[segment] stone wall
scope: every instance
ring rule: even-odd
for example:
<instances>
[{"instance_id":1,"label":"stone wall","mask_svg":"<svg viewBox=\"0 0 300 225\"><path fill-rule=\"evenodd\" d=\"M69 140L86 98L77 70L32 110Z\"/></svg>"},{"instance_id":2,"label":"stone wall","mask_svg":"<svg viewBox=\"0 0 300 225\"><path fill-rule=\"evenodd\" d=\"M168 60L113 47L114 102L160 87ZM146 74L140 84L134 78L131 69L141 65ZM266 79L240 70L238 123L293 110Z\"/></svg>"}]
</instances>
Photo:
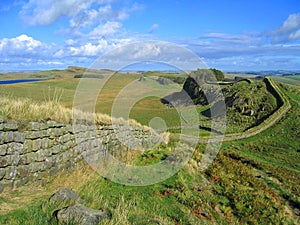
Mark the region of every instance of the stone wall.
<instances>
[{"instance_id":1,"label":"stone wall","mask_svg":"<svg viewBox=\"0 0 300 225\"><path fill-rule=\"evenodd\" d=\"M160 138L149 130L125 125L118 125L94 126L86 124L66 125L52 121L48 121L43 123L38 122L20 123L12 121L5 121L0 118L0 194L4 189L14 189L29 182L44 182L59 171L63 169L67 170L71 169L86 156L92 156L97 153L109 151L112 155L130 148L142 148L152 143L158 142Z\"/></svg>"}]
</instances>

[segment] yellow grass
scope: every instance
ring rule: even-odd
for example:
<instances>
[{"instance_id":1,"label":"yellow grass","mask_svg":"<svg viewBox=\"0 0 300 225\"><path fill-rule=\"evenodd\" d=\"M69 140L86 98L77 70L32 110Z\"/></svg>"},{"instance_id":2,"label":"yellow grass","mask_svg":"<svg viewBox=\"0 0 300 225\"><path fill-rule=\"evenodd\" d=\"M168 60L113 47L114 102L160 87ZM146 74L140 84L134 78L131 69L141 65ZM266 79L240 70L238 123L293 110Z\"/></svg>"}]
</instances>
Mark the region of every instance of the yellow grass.
<instances>
[{"instance_id":1,"label":"yellow grass","mask_svg":"<svg viewBox=\"0 0 300 225\"><path fill-rule=\"evenodd\" d=\"M149 130L154 133L156 133L152 128L142 125L136 121L132 119L126 120L122 118L113 118L109 115L98 113L83 112L78 110L74 110L67 108L63 106L57 101L36 102L30 99L20 99L14 98L0 97L0 117L3 117L5 119L9 119L19 121L42 121L51 120L62 123L67 124L71 124L74 118L87 121L94 122L97 124L101 124L110 125L110 124L127 125L139 127L145 130ZM161 136L166 144L168 143L169 139L169 133L162 133Z\"/></svg>"}]
</instances>

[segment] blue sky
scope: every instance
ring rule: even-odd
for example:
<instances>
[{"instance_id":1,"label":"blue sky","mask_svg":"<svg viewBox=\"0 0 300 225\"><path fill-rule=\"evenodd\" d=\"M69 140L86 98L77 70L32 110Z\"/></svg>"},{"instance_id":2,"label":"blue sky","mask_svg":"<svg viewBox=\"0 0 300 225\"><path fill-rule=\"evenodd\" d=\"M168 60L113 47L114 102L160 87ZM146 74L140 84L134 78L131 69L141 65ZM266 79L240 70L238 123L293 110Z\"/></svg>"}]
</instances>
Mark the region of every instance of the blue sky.
<instances>
[{"instance_id":1,"label":"blue sky","mask_svg":"<svg viewBox=\"0 0 300 225\"><path fill-rule=\"evenodd\" d=\"M148 0L39 0L1 0L0 5L0 70L5 71L62 68L72 65L88 67L95 59L109 51L128 44L152 40L167 41L189 49L201 57L208 67L213 67L225 70L273 70L277 69L292 70L300 70L300 0L251 1L237 0L213 0L207 1L197 0Z\"/></svg>"}]
</instances>

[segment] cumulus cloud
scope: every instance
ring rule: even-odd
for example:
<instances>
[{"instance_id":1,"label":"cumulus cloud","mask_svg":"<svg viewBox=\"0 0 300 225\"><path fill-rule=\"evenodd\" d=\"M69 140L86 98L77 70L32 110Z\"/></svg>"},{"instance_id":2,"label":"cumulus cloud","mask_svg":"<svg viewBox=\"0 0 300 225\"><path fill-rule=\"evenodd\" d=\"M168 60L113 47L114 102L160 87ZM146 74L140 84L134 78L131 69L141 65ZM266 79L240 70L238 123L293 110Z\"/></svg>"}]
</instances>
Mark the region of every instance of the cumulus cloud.
<instances>
[{"instance_id":1,"label":"cumulus cloud","mask_svg":"<svg viewBox=\"0 0 300 225\"><path fill-rule=\"evenodd\" d=\"M135 3L129 7L126 3L120 2L117 7L113 2L117 0L31 0L21 8L20 14L24 21L30 25L49 25L62 18L69 20L69 27L65 27L61 29L61 32L77 36L78 37L84 37L90 33L90 36L100 36L113 34L122 26L121 22L129 16L131 12L142 9L140 5Z\"/></svg>"},{"instance_id":2,"label":"cumulus cloud","mask_svg":"<svg viewBox=\"0 0 300 225\"><path fill-rule=\"evenodd\" d=\"M39 41L32 38L24 34L14 38L4 38L0 40L0 54L3 55L19 55L30 54L34 54L41 50L42 48L46 48L46 46Z\"/></svg>"},{"instance_id":3,"label":"cumulus cloud","mask_svg":"<svg viewBox=\"0 0 300 225\"><path fill-rule=\"evenodd\" d=\"M298 13L294 14L292 14L288 16L287 20L277 29L270 32L270 34L273 38L273 41L276 42L287 42L296 40L300 39L300 14Z\"/></svg>"},{"instance_id":4,"label":"cumulus cloud","mask_svg":"<svg viewBox=\"0 0 300 225\"><path fill-rule=\"evenodd\" d=\"M90 43L90 42L84 45L77 47L70 47L69 49L72 56L96 56L102 53L107 48L108 44L106 40L101 40L97 43L99 44L94 44Z\"/></svg>"},{"instance_id":5,"label":"cumulus cloud","mask_svg":"<svg viewBox=\"0 0 300 225\"><path fill-rule=\"evenodd\" d=\"M32 25L48 25L52 23L63 16L72 17L76 15L80 12L89 8L94 2L99 2L96 0L31 0L21 8L20 14L25 21Z\"/></svg>"},{"instance_id":6,"label":"cumulus cloud","mask_svg":"<svg viewBox=\"0 0 300 225\"><path fill-rule=\"evenodd\" d=\"M55 59L54 53L56 50L57 46L51 44L47 44L33 38L25 34L23 34L16 37L10 38L6 38L0 39L0 68L4 69L3 68L11 70L30 69L39 67L43 67L47 68L49 66L61 66L63 63L59 60Z\"/></svg>"},{"instance_id":7,"label":"cumulus cloud","mask_svg":"<svg viewBox=\"0 0 300 225\"><path fill-rule=\"evenodd\" d=\"M86 57L91 59L95 59L100 56L104 53L113 49L124 45L133 41L132 39L106 39L100 38L96 40L91 39L87 42L77 43L72 46L66 46L62 49L58 50L54 55L56 57L60 58L67 57L65 58L72 57Z\"/></svg>"}]
</instances>

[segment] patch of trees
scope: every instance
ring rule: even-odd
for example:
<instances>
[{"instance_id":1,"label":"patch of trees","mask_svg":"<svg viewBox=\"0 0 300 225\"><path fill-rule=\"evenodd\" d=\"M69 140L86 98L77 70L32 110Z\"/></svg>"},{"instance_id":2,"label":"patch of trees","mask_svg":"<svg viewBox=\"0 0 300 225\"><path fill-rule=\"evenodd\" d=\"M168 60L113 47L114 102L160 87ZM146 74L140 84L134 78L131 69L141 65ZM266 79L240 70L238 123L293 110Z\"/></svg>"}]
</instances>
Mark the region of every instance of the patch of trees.
<instances>
[{"instance_id":1,"label":"patch of trees","mask_svg":"<svg viewBox=\"0 0 300 225\"><path fill-rule=\"evenodd\" d=\"M75 78L94 78L101 79L105 77L103 75L93 74L78 74L73 77Z\"/></svg>"}]
</instances>

